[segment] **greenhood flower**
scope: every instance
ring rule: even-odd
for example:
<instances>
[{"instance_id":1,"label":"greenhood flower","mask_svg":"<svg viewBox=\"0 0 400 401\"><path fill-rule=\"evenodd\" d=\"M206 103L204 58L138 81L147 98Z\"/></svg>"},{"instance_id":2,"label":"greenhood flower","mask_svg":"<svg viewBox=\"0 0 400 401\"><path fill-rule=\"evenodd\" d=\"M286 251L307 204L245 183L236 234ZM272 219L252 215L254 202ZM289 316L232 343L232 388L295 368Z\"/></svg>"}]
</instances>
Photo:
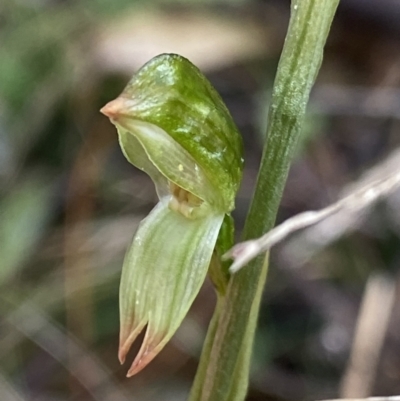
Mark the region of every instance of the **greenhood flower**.
<instances>
[{"instance_id":1,"label":"greenhood flower","mask_svg":"<svg viewBox=\"0 0 400 401\"><path fill-rule=\"evenodd\" d=\"M122 364L134 340L147 324L145 337L138 354L128 372L128 376L132 376L148 364L162 349L178 328L204 281L225 216L234 208L234 200L242 175L242 147L241 138L231 117L220 97L200 71L186 59L178 55L164 54L154 58L135 74L121 95L103 107L102 112L109 117L117 129L121 148L128 161L148 174L154 182L160 202L141 223L124 260L120 289L120 335L119 358Z\"/></svg>"}]
</instances>

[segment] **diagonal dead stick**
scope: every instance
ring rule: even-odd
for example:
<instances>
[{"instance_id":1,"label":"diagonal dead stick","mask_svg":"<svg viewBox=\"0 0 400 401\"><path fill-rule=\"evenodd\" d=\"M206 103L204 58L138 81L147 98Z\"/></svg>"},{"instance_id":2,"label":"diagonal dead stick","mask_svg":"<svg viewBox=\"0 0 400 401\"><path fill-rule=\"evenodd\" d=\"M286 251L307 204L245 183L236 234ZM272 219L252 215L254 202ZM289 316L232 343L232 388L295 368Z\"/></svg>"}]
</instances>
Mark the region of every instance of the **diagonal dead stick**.
<instances>
[{"instance_id":1,"label":"diagonal dead stick","mask_svg":"<svg viewBox=\"0 0 400 401\"><path fill-rule=\"evenodd\" d=\"M335 203L319 211L308 211L297 215L287 220L259 238L243 242L236 245L223 255L223 259L234 259L230 268L230 272L233 273L237 271L257 256L268 251L273 246L287 237L294 232L321 222L330 216L346 214L354 217L359 215L366 210L381 198L387 196L396 190L400 185L400 150L398 149L380 164L369 171L357 182L350 186L347 191L348 195L344 197Z\"/></svg>"},{"instance_id":2,"label":"diagonal dead stick","mask_svg":"<svg viewBox=\"0 0 400 401\"><path fill-rule=\"evenodd\" d=\"M358 398L345 398L341 399L323 400L326 401L400 401L400 396L389 396L387 397L378 397Z\"/></svg>"}]
</instances>

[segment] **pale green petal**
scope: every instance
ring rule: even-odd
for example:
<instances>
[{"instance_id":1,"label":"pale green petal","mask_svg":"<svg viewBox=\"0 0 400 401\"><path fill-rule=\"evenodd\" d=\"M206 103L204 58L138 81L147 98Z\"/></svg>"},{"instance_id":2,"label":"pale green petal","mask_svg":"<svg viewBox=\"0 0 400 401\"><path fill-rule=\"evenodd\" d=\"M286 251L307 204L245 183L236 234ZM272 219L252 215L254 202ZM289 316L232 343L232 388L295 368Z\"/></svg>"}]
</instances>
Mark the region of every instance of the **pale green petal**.
<instances>
[{"instance_id":1,"label":"pale green petal","mask_svg":"<svg viewBox=\"0 0 400 401\"><path fill-rule=\"evenodd\" d=\"M147 329L145 339L128 375L135 374L150 362L176 331L191 305L205 279L224 214L210 214L204 217L191 220L172 210L168 206L169 199L165 196L141 224L134 238L133 243L125 258L120 289L120 310L121 316L120 359L122 363L132 343L147 322Z\"/></svg>"},{"instance_id":2,"label":"pale green petal","mask_svg":"<svg viewBox=\"0 0 400 401\"><path fill-rule=\"evenodd\" d=\"M149 175L155 185L158 196L160 198L169 194L168 181L159 171L149 159L141 143L129 132L122 128L118 128L119 140L122 151L125 157L135 166Z\"/></svg>"},{"instance_id":3,"label":"pale green petal","mask_svg":"<svg viewBox=\"0 0 400 401\"><path fill-rule=\"evenodd\" d=\"M219 192L213 187L202 169L190 154L162 129L150 123L130 118L120 117L116 125L120 136L120 143L125 155L130 155L130 151L126 149L130 144L131 139L129 135L136 137L142 146L151 162L168 180L173 182L182 188L202 199L211 205L218 207L224 203L219 197ZM128 156L129 161L135 164Z\"/></svg>"}]
</instances>

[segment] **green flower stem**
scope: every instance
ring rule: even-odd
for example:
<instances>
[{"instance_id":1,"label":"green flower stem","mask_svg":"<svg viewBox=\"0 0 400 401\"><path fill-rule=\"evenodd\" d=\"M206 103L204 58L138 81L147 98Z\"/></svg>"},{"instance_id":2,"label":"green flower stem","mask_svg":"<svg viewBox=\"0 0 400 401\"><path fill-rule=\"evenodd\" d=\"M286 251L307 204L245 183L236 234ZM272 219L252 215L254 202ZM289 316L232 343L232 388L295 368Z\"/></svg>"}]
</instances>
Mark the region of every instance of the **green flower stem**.
<instances>
[{"instance_id":1,"label":"green flower stem","mask_svg":"<svg viewBox=\"0 0 400 401\"><path fill-rule=\"evenodd\" d=\"M292 0L291 16L287 35L275 81L269 113L267 136L255 191L244 229L243 240L259 237L273 227L292 158L299 137L309 95L323 58L323 49L339 0ZM207 340L205 351L200 361L199 369L189 401L244 401L247 388L252 347L261 297L267 274L268 260L260 257L231 277L223 303L219 301Z\"/></svg>"}]
</instances>

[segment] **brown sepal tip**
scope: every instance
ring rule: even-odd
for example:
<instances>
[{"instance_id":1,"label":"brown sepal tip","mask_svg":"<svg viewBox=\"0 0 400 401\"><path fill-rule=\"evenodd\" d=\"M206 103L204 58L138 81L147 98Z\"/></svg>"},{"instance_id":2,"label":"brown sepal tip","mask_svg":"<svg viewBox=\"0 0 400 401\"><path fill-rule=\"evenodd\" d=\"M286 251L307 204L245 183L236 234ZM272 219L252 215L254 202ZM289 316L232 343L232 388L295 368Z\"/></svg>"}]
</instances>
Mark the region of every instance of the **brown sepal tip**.
<instances>
[{"instance_id":1,"label":"brown sepal tip","mask_svg":"<svg viewBox=\"0 0 400 401\"><path fill-rule=\"evenodd\" d=\"M100 109L100 112L111 119L115 119L119 116L123 114L126 109L126 100L121 97L117 97L117 98L109 102L104 106Z\"/></svg>"}]
</instances>

